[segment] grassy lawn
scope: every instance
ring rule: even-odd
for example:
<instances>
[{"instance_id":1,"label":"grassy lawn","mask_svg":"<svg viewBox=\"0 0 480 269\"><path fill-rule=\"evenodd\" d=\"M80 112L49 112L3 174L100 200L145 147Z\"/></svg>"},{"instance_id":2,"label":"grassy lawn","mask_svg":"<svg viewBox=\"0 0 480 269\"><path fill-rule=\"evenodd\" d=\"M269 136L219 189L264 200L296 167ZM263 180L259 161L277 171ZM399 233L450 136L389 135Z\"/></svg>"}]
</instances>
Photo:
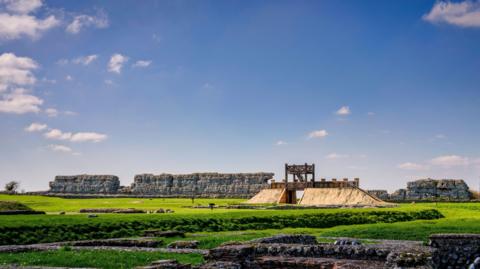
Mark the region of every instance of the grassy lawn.
<instances>
[{"instance_id":1,"label":"grassy lawn","mask_svg":"<svg viewBox=\"0 0 480 269\"><path fill-rule=\"evenodd\" d=\"M168 259L175 259L182 263L199 264L203 262L203 257L199 254L181 254L153 252L125 251L96 250L94 251L86 250L78 251L59 250L57 251L33 252L15 253L0 253L0 266L5 265L14 264L24 266L41 266L64 267L89 267L110 269L131 268L142 265L146 265L155 260Z\"/></svg>"},{"instance_id":2,"label":"grassy lawn","mask_svg":"<svg viewBox=\"0 0 480 269\"><path fill-rule=\"evenodd\" d=\"M189 222L199 228L199 222L210 225L229 225L223 220L250 218L253 223L245 229L235 231L235 226L230 230L204 231L188 233L186 238L163 238L164 246L175 240L200 240L200 248L209 249L230 241L245 241L281 233L290 234L309 234L317 236L320 242L330 242L323 237L351 237L369 239L395 239L427 241L430 234L437 233L480 233L480 203L431 203L401 204L395 208L327 209L283 210L225 209L195 209L183 207L192 205L191 199L150 199L128 198L82 199L66 199L50 197L0 195L0 200L17 201L35 210L47 211L47 215L0 216L0 230L14 234L16 229L19 237L27 235L23 229L31 230L30 236L45 236L45 229L51 227L46 234L57 233L56 229L72 232L65 227L80 226L86 227L85 234L110 225L121 225L121 229L114 228L113 232L118 232L125 228L127 232L137 225L147 222L158 222L171 221L179 223ZM202 256L194 254L176 254L141 252L111 251L61 251L13 253L13 254L0 253L0 265L8 264L55 266L67 266L107 268L131 268L160 259L177 259L181 262L197 264L202 262ZM428 209L437 209L445 218L430 220L419 220L388 223L384 222L378 223L325 226L317 226L322 219L318 219L312 225L326 228L313 228L314 226L305 225L306 216L319 214L328 218L327 214L359 216L364 213L373 218L385 213L395 216L395 212L416 212ZM97 218L90 219L84 214L77 213L82 208L108 208L136 208L150 210L171 208L176 212L172 214L98 214ZM244 201L240 199L196 199L195 204L206 205L211 202L220 205L236 204ZM271 220L268 225L258 225L254 222L263 220ZM345 219L354 224L357 217ZM66 211L67 215L59 215L58 211ZM272 228L281 225L288 228Z\"/></svg>"},{"instance_id":3,"label":"grassy lawn","mask_svg":"<svg viewBox=\"0 0 480 269\"><path fill-rule=\"evenodd\" d=\"M0 201L17 201L35 210L42 211L49 213L57 213L62 211L70 213L78 213L80 209L91 208L134 208L146 210L156 210L160 208L167 209L172 209L177 212L190 213L209 213L209 210L202 210L187 208L186 207L200 204L205 206L212 202L218 205L238 204L246 200L244 199L195 199L193 204L191 199L175 198L110 198L88 199L68 199L56 197L17 195L12 195L0 194ZM217 209L217 211L227 211L224 209Z\"/></svg>"}]
</instances>

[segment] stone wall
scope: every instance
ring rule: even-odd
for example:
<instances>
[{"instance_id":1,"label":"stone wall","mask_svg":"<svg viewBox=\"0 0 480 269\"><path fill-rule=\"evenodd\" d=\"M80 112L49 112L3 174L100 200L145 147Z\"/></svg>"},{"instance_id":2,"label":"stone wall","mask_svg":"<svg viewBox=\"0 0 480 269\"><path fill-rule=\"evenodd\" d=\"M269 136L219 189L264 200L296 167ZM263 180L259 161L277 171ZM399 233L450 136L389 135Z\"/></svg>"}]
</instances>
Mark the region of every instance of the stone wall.
<instances>
[{"instance_id":1,"label":"stone wall","mask_svg":"<svg viewBox=\"0 0 480 269\"><path fill-rule=\"evenodd\" d=\"M63 176L56 176L54 181L49 182L50 188L49 193L62 193L85 194L108 194L117 193L120 184L119 177L112 175L85 175Z\"/></svg>"},{"instance_id":2,"label":"stone wall","mask_svg":"<svg viewBox=\"0 0 480 269\"><path fill-rule=\"evenodd\" d=\"M463 201L470 200L471 196L468 185L461 179L428 179L424 179L408 182L406 189L399 189L389 195L386 190L368 190L369 193L374 195L383 200L398 201L420 201L424 200L426 201L430 200L449 201Z\"/></svg>"},{"instance_id":3,"label":"stone wall","mask_svg":"<svg viewBox=\"0 0 480 269\"><path fill-rule=\"evenodd\" d=\"M248 198L253 196L261 190L268 187L268 180L273 178L274 173L241 173L233 174L211 173L194 173L192 174L183 174L179 175L165 174L156 175L150 174L144 174L136 175L133 183L131 187L131 193L137 195L157 195L167 197L212 197L210 198L221 197Z\"/></svg>"},{"instance_id":4,"label":"stone wall","mask_svg":"<svg viewBox=\"0 0 480 269\"><path fill-rule=\"evenodd\" d=\"M367 190L367 193L376 197L382 200L388 200L390 197L387 191L388 190Z\"/></svg>"},{"instance_id":5,"label":"stone wall","mask_svg":"<svg viewBox=\"0 0 480 269\"><path fill-rule=\"evenodd\" d=\"M435 234L430 236L430 246L436 248L437 251L433 253L433 260L437 267L435 268L479 268L477 267L467 267L474 262L476 258L480 257L480 234Z\"/></svg>"},{"instance_id":6,"label":"stone wall","mask_svg":"<svg viewBox=\"0 0 480 269\"><path fill-rule=\"evenodd\" d=\"M413 181L407 183L406 198L408 200L422 200L426 199L453 200L469 200L471 196L467 184L463 180L447 179L436 180L432 179L423 179L421 180Z\"/></svg>"}]
</instances>

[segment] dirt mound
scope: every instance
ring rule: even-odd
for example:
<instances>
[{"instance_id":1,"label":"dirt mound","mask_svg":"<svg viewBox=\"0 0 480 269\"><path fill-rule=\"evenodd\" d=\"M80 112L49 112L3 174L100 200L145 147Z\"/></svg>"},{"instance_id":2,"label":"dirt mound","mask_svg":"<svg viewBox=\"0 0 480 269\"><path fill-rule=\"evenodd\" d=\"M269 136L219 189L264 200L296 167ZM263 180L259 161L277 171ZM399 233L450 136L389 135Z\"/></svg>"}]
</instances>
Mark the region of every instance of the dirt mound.
<instances>
[{"instance_id":1,"label":"dirt mound","mask_svg":"<svg viewBox=\"0 0 480 269\"><path fill-rule=\"evenodd\" d=\"M377 198L358 188L350 187L348 188L306 188L303 196L299 203L301 205L346 205L351 206L355 205L374 206L389 205L389 204Z\"/></svg>"},{"instance_id":2,"label":"dirt mound","mask_svg":"<svg viewBox=\"0 0 480 269\"><path fill-rule=\"evenodd\" d=\"M284 189L263 189L257 194L246 202L246 203L253 204L260 204L277 203L279 202L283 194Z\"/></svg>"}]
</instances>

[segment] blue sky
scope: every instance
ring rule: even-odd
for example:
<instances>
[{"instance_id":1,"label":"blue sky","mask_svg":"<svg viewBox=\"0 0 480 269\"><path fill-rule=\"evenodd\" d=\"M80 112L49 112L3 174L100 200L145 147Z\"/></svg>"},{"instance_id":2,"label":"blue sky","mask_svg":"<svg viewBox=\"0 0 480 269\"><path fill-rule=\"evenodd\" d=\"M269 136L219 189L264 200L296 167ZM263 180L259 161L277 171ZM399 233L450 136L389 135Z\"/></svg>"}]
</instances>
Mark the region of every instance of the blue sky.
<instances>
[{"instance_id":1,"label":"blue sky","mask_svg":"<svg viewBox=\"0 0 480 269\"><path fill-rule=\"evenodd\" d=\"M47 190L49 181L59 174L98 173L119 175L123 184L130 184L137 173L184 173L208 171L231 172L275 171L277 179L283 178L283 163L316 163L318 177L361 177L361 187L393 190L404 186L407 181L424 177L465 179L473 189L477 189L480 175L480 145L478 141L480 108L480 3L476 1L153 1L80 1L0 0L0 184L17 179L25 190Z\"/></svg>"}]
</instances>

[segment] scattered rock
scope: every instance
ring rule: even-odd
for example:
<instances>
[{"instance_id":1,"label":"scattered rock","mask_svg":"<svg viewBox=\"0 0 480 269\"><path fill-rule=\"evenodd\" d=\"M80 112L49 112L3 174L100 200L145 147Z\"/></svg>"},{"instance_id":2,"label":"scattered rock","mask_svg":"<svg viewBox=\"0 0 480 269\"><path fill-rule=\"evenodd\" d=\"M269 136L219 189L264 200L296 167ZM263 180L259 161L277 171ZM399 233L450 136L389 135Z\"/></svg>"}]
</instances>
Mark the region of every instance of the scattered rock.
<instances>
[{"instance_id":1,"label":"scattered rock","mask_svg":"<svg viewBox=\"0 0 480 269\"><path fill-rule=\"evenodd\" d=\"M315 236L307 235L284 235L280 235L252 240L250 242L255 243L274 244L272 243L293 244L316 244L318 243Z\"/></svg>"},{"instance_id":2,"label":"scattered rock","mask_svg":"<svg viewBox=\"0 0 480 269\"><path fill-rule=\"evenodd\" d=\"M167 245L167 248L182 249L194 249L198 248L199 242L200 241L176 241Z\"/></svg>"},{"instance_id":3,"label":"scattered rock","mask_svg":"<svg viewBox=\"0 0 480 269\"><path fill-rule=\"evenodd\" d=\"M61 211L60 213L59 211L59 215L65 215L66 214L65 211Z\"/></svg>"},{"instance_id":4,"label":"scattered rock","mask_svg":"<svg viewBox=\"0 0 480 269\"><path fill-rule=\"evenodd\" d=\"M155 213L165 213L165 210L161 208L157 210L156 209Z\"/></svg>"},{"instance_id":5,"label":"scattered rock","mask_svg":"<svg viewBox=\"0 0 480 269\"><path fill-rule=\"evenodd\" d=\"M339 239L334 242L334 245L353 245L351 246L357 245L361 245L361 242L357 240L353 239Z\"/></svg>"},{"instance_id":6,"label":"scattered rock","mask_svg":"<svg viewBox=\"0 0 480 269\"><path fill-rule=\"evenodd\" d=\"M136 269L190 269L192 265L188 264L181 264L177 262L179 261L173 260L159 260L153 262L149 265L145 266L136 267Z\"/></svg>"},{"instance_id":7,"label":"scattered rock","mask_svg":"<svg viewBox=\"0 0 480 269\"><path fill-rule=\"evenodd\" d=\"M95 214L90 214L86 217L91 218L96 218L99 216Z\"/></svg>"},{"instance_id":8,"label":"scattered rock","mask_svg":"<svg viewBox=\"0 0 480 269\"><path fill-rule=\"evenodd\" d=\"M181 231L177 231L173 230L172 231L154 230L145 230L143 233L144 236L149 237L185 237L185 232Z\"/></svg>"},{"instance_id":9,"label":"scattered rock","mask_svg":"<svg viewBox=\"0 0 480 269\"><path fill-rule=\"evenodd\" d=\"M142 247L155 248L160 246L164 242L160 240L148 239L124 239L107 239L91 240L75 241L67 243L71 246L108 246L129 247Z\"/></svg>"}]
</instances>

